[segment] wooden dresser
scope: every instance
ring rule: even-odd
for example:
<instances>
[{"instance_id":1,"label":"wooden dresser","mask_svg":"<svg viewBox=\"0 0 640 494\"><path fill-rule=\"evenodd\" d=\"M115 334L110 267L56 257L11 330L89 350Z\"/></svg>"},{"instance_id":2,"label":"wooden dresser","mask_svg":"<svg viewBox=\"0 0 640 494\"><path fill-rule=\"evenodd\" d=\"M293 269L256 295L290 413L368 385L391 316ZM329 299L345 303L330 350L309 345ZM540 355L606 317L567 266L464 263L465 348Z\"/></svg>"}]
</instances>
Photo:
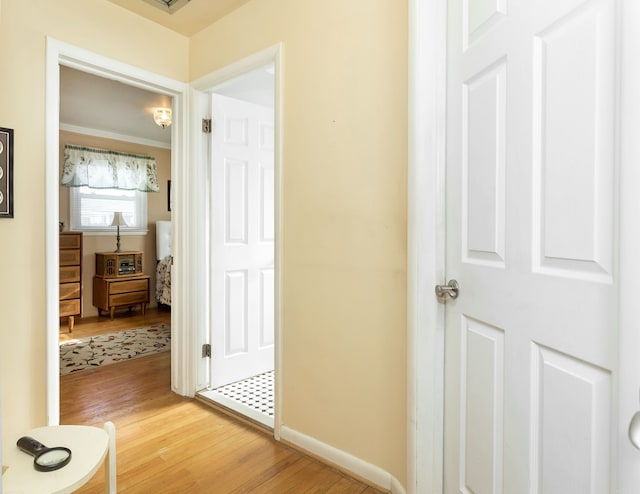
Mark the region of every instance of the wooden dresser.
<instances>
[{"instance_id":1,"label":"wooden dresser","mask_svg":"<svg viewBox=\"0 0 640 494\"><path fill-rule=\"evenodd\" d=\"M59 312L61 318L68 317L68 331L72 332L76 316L82 317L82 252L83 238L81 232L61 232L59 238Z\"/></svg>"},{"instance_id":2,"label":"wooden dresser","mask_svg":"<svg viewBox=\"0 0 640 494\"><path fill-rule=\"evenodd\" d=\"M145 314L146 305L150 300L150 276L142 274L142 252L132 251L124 251L122 252L96 252L96 275L93 280L93 305L97 307L100 316L102 310L109 312L110 318L114 319L115 309L119 307L126 307L130 309L136 305L140 305L142 314Z\"/></svg>"}]
</instances>

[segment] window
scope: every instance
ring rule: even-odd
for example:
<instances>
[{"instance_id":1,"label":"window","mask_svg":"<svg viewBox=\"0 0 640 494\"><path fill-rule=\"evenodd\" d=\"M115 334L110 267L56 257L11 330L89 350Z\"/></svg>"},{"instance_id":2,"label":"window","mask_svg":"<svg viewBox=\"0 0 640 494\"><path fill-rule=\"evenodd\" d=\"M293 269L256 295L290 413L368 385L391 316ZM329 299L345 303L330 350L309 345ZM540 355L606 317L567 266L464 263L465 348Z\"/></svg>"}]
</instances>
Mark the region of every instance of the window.
<instances>
[{"instance_id":1,"label":"window","mask_svg":"<svg viewBox=\"0 0 640 494\"><path fill-rule=\"evenodd\" d=\"M89 232L113 232L111 225L115 212L121 212L127 227L120 227L124 232L147 233L147 192L159 192L155 158L150 156L65 144L64 151L64 163L60 185L70 188L70 230Z\"/></svg>"},{"instance_id":2,"label":"window","mask_svg":"<svg viewBox=\"0 0 640 494\"><path fill-rule=\"evenodd\" d=\"M71 230L89 232L112 231L113 212L121 211L127 226L120 229L123 232L147 233L147 193L134 190L106 189L95 189L84 186L70 188L70 204Z\"/></svg>"}]
</instances>

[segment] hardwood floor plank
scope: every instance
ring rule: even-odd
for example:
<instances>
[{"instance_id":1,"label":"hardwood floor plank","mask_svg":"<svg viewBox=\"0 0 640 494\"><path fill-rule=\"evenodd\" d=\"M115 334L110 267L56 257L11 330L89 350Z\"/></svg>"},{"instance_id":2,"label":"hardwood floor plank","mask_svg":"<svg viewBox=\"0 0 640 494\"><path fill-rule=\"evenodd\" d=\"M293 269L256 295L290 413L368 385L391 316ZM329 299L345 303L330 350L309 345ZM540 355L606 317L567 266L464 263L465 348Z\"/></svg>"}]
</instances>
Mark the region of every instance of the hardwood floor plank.
<instances>
[{"instance_id":1,"label":"hardwood floor plank","mask_svg":"<svg viewBox=\"0 0 640 494\"><path fill-rule=\"evenodd\" d=\"M251 493L259 494L282 493L292 492L292 490L298 481L302 471L315 461L309 457L303 456L283 470L278 471L267 480L260 484L242 486L244 488L233 491L233 494L244 494Z\"/></svg>"},{"instance_id":2,"label":"hardwood floor plank","mask_svg":"<svg viewBox=\"0 0 640 494\"><path fill-rule=\"evenodd\" d=\"M339 482L330 488L325 494L362 494L367 488L361 483L352 479L342 478Z\"/></svg>"},{"instance_id":3,"label":"hardwood floor plank","mask_svg":"<svg viewBox=\"0 0 640 494\"><path fill-rule=\"evenodd\" d=\"M291 450L287 451L283 448L282 459L278 462L263 466L260 473L253 475L242 484L234 489L229 491L230 494L236 494L253 493L270 492L268 489L272 487L275 479L281 483L286 482L288 478L298 470L304 467L306 458L296 452ZM271 492L277 492L272 489Z\"/></svg>"},{"instance_id":4,"label":"hardwood floor plank","mask_svg":"<svg viewBox=\"0 0 640 494\"><path fill-rule=\"evenodd\" d=\"M304 475L298 478L294 488L289 492L293 493L318 494L325 493L343 478L343 474L334 469L326 466L317 461L314 461L300 473Z\"/></svg>"},{"instance_id":5,"label":"hardwood floor plank","mask_svg":"<svg viewBox=\"0 0 640 494\"><path fill-rule=\"evenodd\" d=\"M118 492L122 494L203 494L284 493L377 494L382 493L288 446L277 442L267 433L216 410L199 401L174 394L170 388L170 352L165 352L67 375L61 377L61 423L101 426L109 420L115 423L117 438L117 470ZM80 494L104 494L104 473L101 468L90 482L76 492ZM79 321L73 336L95 332L103 321ZM126 319L134 325L141 325L139 315Z\"/></svg>"}]
</instances>

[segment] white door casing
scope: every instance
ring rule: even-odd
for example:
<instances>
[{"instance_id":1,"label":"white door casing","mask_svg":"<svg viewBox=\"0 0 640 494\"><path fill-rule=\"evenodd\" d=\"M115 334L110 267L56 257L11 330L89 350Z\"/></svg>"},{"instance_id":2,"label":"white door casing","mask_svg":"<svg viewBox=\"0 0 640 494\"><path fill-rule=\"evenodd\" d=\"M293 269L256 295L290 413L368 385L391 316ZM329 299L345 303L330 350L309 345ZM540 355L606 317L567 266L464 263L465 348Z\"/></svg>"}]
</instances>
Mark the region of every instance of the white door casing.
<instances>
[{"instance_id":1,"label":"white door casing","mask_svg":"<svg viewBox=\"0 0 640 494\"><path fill-rule=\"evenodd\" d=\"M212 100L213 130L212 134L211 269L211 337L212 351L210 385L214 388L274 369L274 114L274 110L213 93Z\"/></svg>"},{"instance_id":2,"label":"white door casing","mask_svg":"<svg viewBox=\"0 0 640 494\"><path fill-rule=\"evenodd\" d=\"M443 390L444 356L444 306L436 301L433 288L436 283L441 283L445 276L444 255L445 251L444 192L446 105L446 40L447 0L409 0L409 128L408 179L407 334L407 493L412 494L442 494L443 474Z\"/></svg>"},{"instance_id":3,"label":"white door casing","mask_svg":"<svg viewBox=\"0 0 640 494\"><path fill-rule=\"evenodd\" d=\"M172 100L173 115L171 159L172 165L172 185L174 192L174 212L173 251L175 259L175 275L173 279L172 345L171 386L173 391L182 395L192 396L195 387L190 370L193 341L188 331L174 329L192 327L191 321L196 309L189 294L195 292L186 259L196 259L190 252L191 244L185 240L196 233L190 230L188 219L193 206L187 199L192 186L183 170L188 160L188 149L186 135L187 122L186 107L188 88L186 84L63 42L47 36L46 43L46 135L45 192L46 211L45 224L46 263L47 385L47 423L56 426L59 422L59 353L58 250L59 234L58 223L59 201L59 103L60 86L59 66L63 65L169 96Z\"/></svg>"},{"instance_id":4,"label":"white door casing","mask_svg":"<svg viewBox=\"0 0 640 494\"><path fill-rule=\"evenodd\" d=\"M617 480L616 383L618 376L617 276L617 149L618 86L617 2L613 0L544 0L529 2L454 0L449 2L447 125L447 279L456 278L460 284L460 296L446 307L444 484L446 493L610 493Z\"/></svg>"}]
</instances>

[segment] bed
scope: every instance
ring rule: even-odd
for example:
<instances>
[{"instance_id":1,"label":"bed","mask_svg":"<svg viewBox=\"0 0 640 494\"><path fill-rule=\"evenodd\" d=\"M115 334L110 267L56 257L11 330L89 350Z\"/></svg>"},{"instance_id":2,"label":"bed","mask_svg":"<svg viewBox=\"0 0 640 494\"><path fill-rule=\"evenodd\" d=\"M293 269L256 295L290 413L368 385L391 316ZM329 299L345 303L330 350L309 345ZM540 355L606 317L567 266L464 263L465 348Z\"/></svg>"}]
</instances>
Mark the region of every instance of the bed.
<instances>
[{"instance_id":1,"label":"bed","mask_svg":"<svg viewBox=\"0 0 640 494\"><path fill-rule=\"evenodd\" d=\"M156 221L156 255L157 259L156 278L156 303L164 305L171 306L171 263L172 259L171 254L171 221Z\"/></svg>"}]
</instances>

